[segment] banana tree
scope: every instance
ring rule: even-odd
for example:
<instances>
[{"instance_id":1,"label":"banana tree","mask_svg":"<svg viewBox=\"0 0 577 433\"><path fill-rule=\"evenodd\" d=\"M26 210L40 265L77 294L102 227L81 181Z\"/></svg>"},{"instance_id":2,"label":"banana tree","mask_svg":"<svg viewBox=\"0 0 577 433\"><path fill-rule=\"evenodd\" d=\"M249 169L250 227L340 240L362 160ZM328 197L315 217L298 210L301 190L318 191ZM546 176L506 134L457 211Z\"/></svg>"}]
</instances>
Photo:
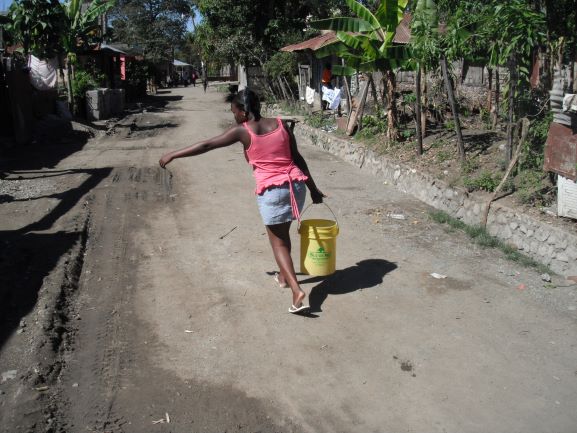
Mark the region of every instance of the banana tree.
<instances>
[{"instance_id":1,"label":"banana tree","mask_svg":"<svg viewBox=\"0 0 577 433\"><path fill-rule=\"evenodd\" d=\"M349 76L357 71L370 72L378 71L383 72L388 103L387 114L388 125L387 140L398 140L396 101L395 94L395 75L393 71L407 62L409 58L408 53L405 47L393 45L393 41L396 30L404 15L409 0L382 0L374 13L364 6L360 1L346 0L347 5L356 16L352 17L336 17L312 22L311 27L318 29L335 31L338 42L327 46L317 51L315 56L322 58L331 55L336 55L344 60L344 66L337 65L333 66L332 74Z\"/></svg>"},{"instance_id":2,"label":"banana tree","mask_svg":"<svg viewBox=\"0 0 577 433\"><path fill-rule=\"evenodd\" d=\"M417 0L416 11L411 27L411 48L416 61L430 70L440 67L454 121L458 152L461 160L465 161L465 149L461 126L458 103L455 97L453 81L449 69L449 62L462 57L466 51L466 44L470 42L470 34L467 29L471 24L471 19L464 19L464 9L458 8L443 24L444 29L440 32L439 10L435 1L431 0Z\"/></svg>"},{"instance_id":3,"label":"banana tree","mask_svg":"<svg viewBox=\"0 0 577 433\"><path fill-rule=\"evenodd\" d=\"M60 43L59 36L62 29L63 17L58 0L17 0L12 3L9 12L9 22L7 26L7 30L14 35L14 39L18 42L22 43L24 55L32 54L42 59L51 58L58 54L60 50Z\"/></svg>"},{"instance_id":4,"label":"banana tree","mask_svg":"<svg viewBox=\"0 0 577 433\"><path fill-rule=\"evenodd\" d=\"M411 35L410 46L413 59L415 63L416 75L416 112L419 118L416 122L421 124L417 131L417 136L418 140L417 149L417 154L421 155L423 151L422 141L426 134L427 102L427 71L437 69L441 55L439 43L439 29L438 16L436 6L433 0L419 0L410 5L414 11L411 22ZM423 89L421 89L421 77L423 80Z\"/></svg>"},{"instance_id":5,"label":"banana tree","mask_svg":"<svg viewBox=\"0 0 577 433\"><path fill-rule=\"evenodd\" d=\"M99 25L98 18L103 15L115 5L115 0L92 0L85 9L83 6L84 0L70 0L62 5L65 17L65 30L62 32L61 41L67 61L67 74L66 79L68 96L71 112L74 108L74 99L72 93L72 80L74 76L74 67L77 53L87 48L98 32Z\"/></svg>"},{"instance_id":6,"label":"banana tree","mask_svg":"<svg viewBox=\"0 0 577 433\"><path fill-rule=\"evenodd\" d=\"M500 65L507 64L509 71L509 80L507 92L508 96L508 114L506 155L509 162L513 156L513 129L518 117L518 97L521 90L528 87L530 80L530 66L535 48L546 41L546 32L545 17L543 13L530 10L522 0L511 0L503 4L495 4L490 23L485 30L489 41L490 65L496 68Z\"/></svg>"}]
</instances>

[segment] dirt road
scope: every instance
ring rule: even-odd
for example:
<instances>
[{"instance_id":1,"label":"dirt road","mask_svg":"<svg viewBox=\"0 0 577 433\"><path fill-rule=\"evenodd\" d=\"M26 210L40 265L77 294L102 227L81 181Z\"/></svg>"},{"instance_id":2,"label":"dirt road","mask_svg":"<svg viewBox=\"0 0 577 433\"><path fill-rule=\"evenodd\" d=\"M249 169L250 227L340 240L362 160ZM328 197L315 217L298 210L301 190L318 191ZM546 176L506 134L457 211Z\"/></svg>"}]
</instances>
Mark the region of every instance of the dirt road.
<instances>
[{"instance_id":1,"label":"dirt road","mask_svg":"<svg viewBox=\"0 0 577 433\"><path fill-rule=\"evenodd\" d=\"M218 133L233 119L221 93L186 87L158 97L156 106L126 119L113 135L88 140L85 144L50 153L54 159L45 163L46 151L36 158L19 154L3 162L6 179L25 186L7 192L2 207L3 283L15 288L4 298L0 396L1 432L151 432L430 432L577 433L577 298L575 289L545 286L537 273L505 260L499 252L475 247L460 233L447 231L427 218L428 207L317 149L301 148L340 225L336 274L326 279L299 276L314 308L309 318L289 315L290 291L277 288L270 274L276 269L254 199L252 177L239 145L172 163L166 172L156 165L162 152ZM309 216L330 216L322 206L309 209ZM298 260L298 241L295 233L294 258ZM433 272L448 276L443 280L429 276ZM391 219L390 214L403 214L406 219Z\"/></svg>"}]
</instances>

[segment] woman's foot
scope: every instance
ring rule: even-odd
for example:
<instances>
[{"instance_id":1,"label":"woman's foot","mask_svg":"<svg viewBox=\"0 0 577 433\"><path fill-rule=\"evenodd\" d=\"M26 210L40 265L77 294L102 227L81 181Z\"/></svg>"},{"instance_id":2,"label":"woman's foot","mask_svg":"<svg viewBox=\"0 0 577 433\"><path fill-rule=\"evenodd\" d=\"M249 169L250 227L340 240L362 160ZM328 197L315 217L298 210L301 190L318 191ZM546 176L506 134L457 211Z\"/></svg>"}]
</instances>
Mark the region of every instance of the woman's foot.
<instances>
[{"instance_id":1,"label":"woman's foot","mask_svg":"<svg viewBox=\"0 0 577 433\"><path fill-rule=\"evenodd\" d=\"M286 288L287 286L286 280L284 279L280 273L276 273L275 271L274 278L275 282L277 283L280 288Z\"/></svg>"},{"instance_id":2,"label":"woman's foot","mask_svg":"<svg viewBox=\"0 0 577 433\"><path fill-rule=\"evenodd\" d=\"M308 312L308 311L310 307L307 305L302 305L299 307L291 306L288 311L289 311L289 313L295 314Z\"/></svg>"},{"instance_id":3,"label":"woman's foot","mask_svg":"<svg viewBox=\"0 0 577 433\"><path fill-rule=\"evenodd\" d=\"M306 297L306 294L302 291L295 296L293 293L293 305L288 309L289 313L295 314L299 313L303 313L308 311L310 307L309 306L304 304L304 301Z\"/></svg>"}]
</instances>

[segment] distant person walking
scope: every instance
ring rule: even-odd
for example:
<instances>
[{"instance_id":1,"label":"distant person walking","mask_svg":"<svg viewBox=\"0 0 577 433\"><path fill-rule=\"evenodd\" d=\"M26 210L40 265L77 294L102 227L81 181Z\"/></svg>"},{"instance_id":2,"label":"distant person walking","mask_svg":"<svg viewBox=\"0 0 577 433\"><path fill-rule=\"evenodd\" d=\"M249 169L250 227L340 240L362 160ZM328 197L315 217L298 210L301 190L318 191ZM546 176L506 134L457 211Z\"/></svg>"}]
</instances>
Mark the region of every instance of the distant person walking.
<instances>
[{"instance_id":1,"label":"distant person walking","mask_svg":"<svg viewBox=\"0 0 577 433\"><path fill-rule=\"evenodd\" d=\"M322 85L327 87L330 89L334 88L333 87L332 80L333 79L332 68L331 64L327 63L322 73L322 77L321 81Z\"/></svg>"},{"instance_id":2,"label":"distant person walking","mask_svg":"<svg viewBox=\"0 0 577 433\"><path fill-rule=\"evenodd\" d=\"M327 63L322 73L321 83L322 87L321 91L325 93L325 88L329 90L333 89L332 78L333 80L332 68L331 64ZM321 97L321 109L324 110L328 109L328 104L326 100Z\"/></svg>"},{"instance_id":3,"label":"distant person walking","mask_svg":"<svg viewBox=\"0 0 577 433\"><path fill-rule=\"evenodd\" d=\"M196 87L197 74L195 70L193 70L191 76L191 82L194 88L195 87Z\"/></svg>"},{"instance_id":4,"label":"distant person walking","mask_svg":"<svg viewBox=\"0 0 577 433\"><path fill-rule=\"evenodd\" d=\"M173 159L197 155L238 142L242 142L246 159L252 166L256 184L257 203L263 221L265 225L276 262L281 272L275 275L275 281L282 287L290 287L292 294L292 302L288 312L293 313L306 312L309 308L305 301L306 295L298 283L291 255L290 227L293 220L300 220L300 214L305 201L307 186L310 192L313 203L322 203L324 195L316 186L304 159L297 149L296 139L287 124L279 119L261 117L259 97L252 91L247 88L233 97L231 105L231 110L237 125L232 127L220 135L197 143L185 148L167 153L158 162L164 169Z\"/></svg>"}]
</instances>

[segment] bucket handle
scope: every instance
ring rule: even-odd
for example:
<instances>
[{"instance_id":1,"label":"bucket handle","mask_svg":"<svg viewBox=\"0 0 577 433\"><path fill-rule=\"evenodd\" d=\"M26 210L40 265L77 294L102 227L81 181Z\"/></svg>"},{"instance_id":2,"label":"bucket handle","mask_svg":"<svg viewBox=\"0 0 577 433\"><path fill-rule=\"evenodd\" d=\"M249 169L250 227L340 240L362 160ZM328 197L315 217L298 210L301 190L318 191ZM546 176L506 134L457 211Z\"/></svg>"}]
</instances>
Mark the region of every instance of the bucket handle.
<instances>
[{"instance_id":1,"label":"bucket handle","mask_svg":"<svg viewBox=\"0 0 577 433\"><path fill-rule=\"evenodd\" d=\"M327 207L333 216L337 225L338 227L339 225L338 220L335 214L330 207L330 206L323 201L324 202L320 203ZM301 218L305 213L314 203L310 203L303 211L301 214ZM301 225L299 221L298 229L300 232L300 227Z\"/></svg>"}]
</instances>

